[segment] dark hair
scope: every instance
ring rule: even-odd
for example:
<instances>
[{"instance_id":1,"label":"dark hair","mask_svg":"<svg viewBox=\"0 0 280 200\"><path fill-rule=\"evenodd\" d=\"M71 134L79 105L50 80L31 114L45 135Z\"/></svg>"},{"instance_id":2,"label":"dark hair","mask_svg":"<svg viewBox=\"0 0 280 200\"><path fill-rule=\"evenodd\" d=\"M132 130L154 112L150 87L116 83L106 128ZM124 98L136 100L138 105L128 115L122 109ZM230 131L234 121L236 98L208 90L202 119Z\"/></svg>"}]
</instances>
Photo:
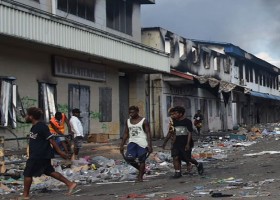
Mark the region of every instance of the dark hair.
<instances>
[{"instance_id":1,"label":"dark hair","mask_svg":"<svg viewBox=\"0 0 280 200\"><path fill-rule=\"evenodd\" d=\"M181 106L177 106L173 108L172 111L173 112L177 112L184 115L185 113L185 108Z\"/></svg>"},{"instance_id":2,"label":"dark hair","mask_svg":"<svg viewBox=\"0 0 280 200\"><path fill-rule=\"evenodd\" d=\"M138 112L139 112L139 108L136 106L131 106L130 105L129 110L134 110Z\"/></svg>"},{"instance_id":3,"label":"dark hair","mask_svg":"<svg viewBox=\"0 0 280 200\"><path fill-rule=\"evenodd\" d=\"M58 118L62 118L62 113L60 112L56 112L55 115L56 120Z\"/></svg>"},{"instance_id":4,"label":"dark hair","mask_svg":"<svg viewBox=\"0 0 280 200\"><path fill-rule=\"evenodd\" d=\"M72 111L73 115L75 113L80 113L80 110L77 108L73 109Z\"/></svg>"},{"instance_id":5,"label":"dark hair","mask_svg":"<svg viewBox=\"0 0 280 200\"><path fill-rule=\"evenodd\" d=\"M31 116L36 120L40 120L42 118L43 112L40 108L35 107L31 107L27 109L27 115Z\"/></svg>"},{"instance_id":6,"label":"dark hair","mask_svg":"<svg viewBox=\"0 0 280 200\"><path fill-rule=\"evenodd\" d=\"M174 107L172 107L168 109L168 113L170 114L170 113L174 112Z\"/></svg>"}]
</instances>

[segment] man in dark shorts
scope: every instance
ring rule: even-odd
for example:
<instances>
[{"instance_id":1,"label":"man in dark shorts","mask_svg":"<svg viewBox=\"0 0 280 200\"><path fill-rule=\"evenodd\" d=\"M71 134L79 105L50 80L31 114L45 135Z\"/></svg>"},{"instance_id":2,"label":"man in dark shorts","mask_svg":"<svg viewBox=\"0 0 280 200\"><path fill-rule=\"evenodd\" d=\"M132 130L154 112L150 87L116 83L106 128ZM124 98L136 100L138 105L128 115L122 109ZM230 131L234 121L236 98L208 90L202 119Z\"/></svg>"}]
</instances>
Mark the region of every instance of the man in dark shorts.
<instances>
[{"instance_id":1,"label":"man in dark shorts","mask_svg":"<svg viewBox=\"0 0 280 200\"><path fill-rule=\"evenodd\" d=\"M50 176L64 183L68 188L68 194L71 194L75 188L76 188L77 184L68 180L62 175L54 170L53 166L51 164L51 160L53 153L51 145L59 154L62 158L67 159L67 155L63 152L60 149L57 145L54 139L52 139L53 135L50 132L48 126L44 123L40 121L41 117L42 117L43 113L41 109L34 107L32 107L27 110L26 122L31 123L33 125L30 131L29 144L29 157L26 163L26 166L24 172L24 188L23 197L18 199L29 199L30 188L33 180L32 176L33 177L37 177L43 174Z\"/></svg>"},{"instance_id":2,"label":"man in dark shorts","mask_svg":"<svg viewBox=\"0 0 280 200\"><path fill-rule=\"evenodd\" d=\"M72 130L74 134L73 136L74 138L74 152L72 160L73 159L78 159L79 152L82 147L83 142L84 132L82 124L80 120L80 115L81 111L77 108L76 108L72 110L72 115L70 119L70 125Z\"/></svg>"},{"instance_id":3,"label":"man in dark shorts","mask_svg":"<svg viewBox=\"0 0 280 200\"><path fill-rule=\"evenodd\" d=\"M147 156L147 152L151 153L152 151L152 144L149 124L147 120L139 115L139 108L136 106L131 106L129 109L129 113L130 117L127 121L124 133L123 139L120 146L120 151L126 161L138 170L139 170L139 175L138 173L137 181L142 182L143 180L143 176L145 172L145 163ZM127 146L127 151L125 155L124 154L124 144L128 141L126 140L130 140ZM138 159L138 162L136 162L136 159Z\"/></svg>"},{"instance_id":4,"label":"man in dark shorts","mask_svg":"<svg viewBox=\"0 0 280 200\"><path fill-rule=\"evenodd\" d=\"M190 163L195 165L196 167L197 165L198 172L201 176L203 173L203 167L202 163L198 163L195 159L192 158L191 154L194 143L192 137L193 128L192 125L192 121L184 117L185 112L184 108L180 106L176 106L170 110L170 115L172 119L172 124L173 128L169 127L169 131L167 136L163 144L163 148L165 148L166 144L170 138L172 139L172 143L171 154L173 158L173 163L175 171L173 178L179 178L182 176L181 171L181 162L184 161L189 165Z\"/></svg>"}]
</instances>

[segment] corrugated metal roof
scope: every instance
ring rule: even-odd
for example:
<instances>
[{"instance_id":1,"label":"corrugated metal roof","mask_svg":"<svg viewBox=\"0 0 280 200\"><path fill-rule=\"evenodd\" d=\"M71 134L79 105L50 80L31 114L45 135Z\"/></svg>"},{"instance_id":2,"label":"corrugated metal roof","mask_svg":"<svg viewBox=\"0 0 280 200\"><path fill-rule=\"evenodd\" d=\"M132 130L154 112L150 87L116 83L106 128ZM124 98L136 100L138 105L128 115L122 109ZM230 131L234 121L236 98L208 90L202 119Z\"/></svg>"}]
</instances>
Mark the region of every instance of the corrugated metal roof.
<instances>
[{"instance_id":1,"label":"corrugated metal roof","mask_svg":"<svg viewBox=\"0 0 280 200\"><path fill-rule=\"evenodd\" d=\"M255 56L254 55L247 52L239 47L234 45L230 43L222 42L209 41L199 40L191 40L194 42L201 44L211 45L215 45L224 47L224 52L227 54L232 56L258 65L262 67L266 67L268 69L272 70L273 72L280 73L278 68L270 63Z\"/></svg>"},{"instance_id":2,"label":"corrugated metal roof","mask_svg":"<svg viewBox=\"0 0 280 200\"><path fill-rule=\"evenodd\" d=\"M28 11L20 9L12 5L5 4L0 1L0 34L2 34L15 37L40 43L90 54L108 59L126 63L139 67L147 68L159 71L170 72L170 67L169 56L163 52L148 47L141 44L123 39L101 32L84 27L71 24L69 22L65 23L62 21L42 13L37 13L34 11Z\"/></svg>"}]
</instances>

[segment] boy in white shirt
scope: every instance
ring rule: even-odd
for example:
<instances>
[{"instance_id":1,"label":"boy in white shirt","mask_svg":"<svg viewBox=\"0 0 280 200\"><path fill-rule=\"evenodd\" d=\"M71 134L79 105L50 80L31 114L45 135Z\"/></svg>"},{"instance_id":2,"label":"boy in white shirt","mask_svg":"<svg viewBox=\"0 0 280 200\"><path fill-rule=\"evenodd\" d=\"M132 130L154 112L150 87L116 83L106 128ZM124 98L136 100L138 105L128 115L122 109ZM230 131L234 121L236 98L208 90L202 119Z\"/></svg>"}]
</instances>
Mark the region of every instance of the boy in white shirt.
<instances>
[{"instance_id":1,"label":"boy in white shirt","mask_svg":"<svg viewBox=\"0 0 280 200\"><path fill-rule=\"evenodd\" d=\"M78 159L79 150L82 148L83 138L84 137L83 128L82 124L79 118L80 116L80 110L76 108L72 110L72 115L69 122L70 122L71 129L74 133L74 159Z\"/></svg>"}]
</instances>

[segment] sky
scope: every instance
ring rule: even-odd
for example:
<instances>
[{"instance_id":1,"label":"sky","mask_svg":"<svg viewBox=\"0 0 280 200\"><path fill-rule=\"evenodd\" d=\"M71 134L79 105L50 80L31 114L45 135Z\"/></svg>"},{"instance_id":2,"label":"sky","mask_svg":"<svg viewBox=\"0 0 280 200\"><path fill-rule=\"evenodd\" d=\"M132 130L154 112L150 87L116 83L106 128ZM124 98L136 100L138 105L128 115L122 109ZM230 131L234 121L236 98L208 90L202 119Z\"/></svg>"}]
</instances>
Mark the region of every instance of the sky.
<instances>
[{"instance_id":1,"label":"sky","mask_svg":"<svg viewBox=\"0 0 280 200\"><path fill-rule=\"evenodd\" d=\"M142 27L161 27L166 29L185 38L231 43L279 67L280 67L280 0L156 0L156 4L152 5L142 5Z\"/></svg>"}]
</instances>

